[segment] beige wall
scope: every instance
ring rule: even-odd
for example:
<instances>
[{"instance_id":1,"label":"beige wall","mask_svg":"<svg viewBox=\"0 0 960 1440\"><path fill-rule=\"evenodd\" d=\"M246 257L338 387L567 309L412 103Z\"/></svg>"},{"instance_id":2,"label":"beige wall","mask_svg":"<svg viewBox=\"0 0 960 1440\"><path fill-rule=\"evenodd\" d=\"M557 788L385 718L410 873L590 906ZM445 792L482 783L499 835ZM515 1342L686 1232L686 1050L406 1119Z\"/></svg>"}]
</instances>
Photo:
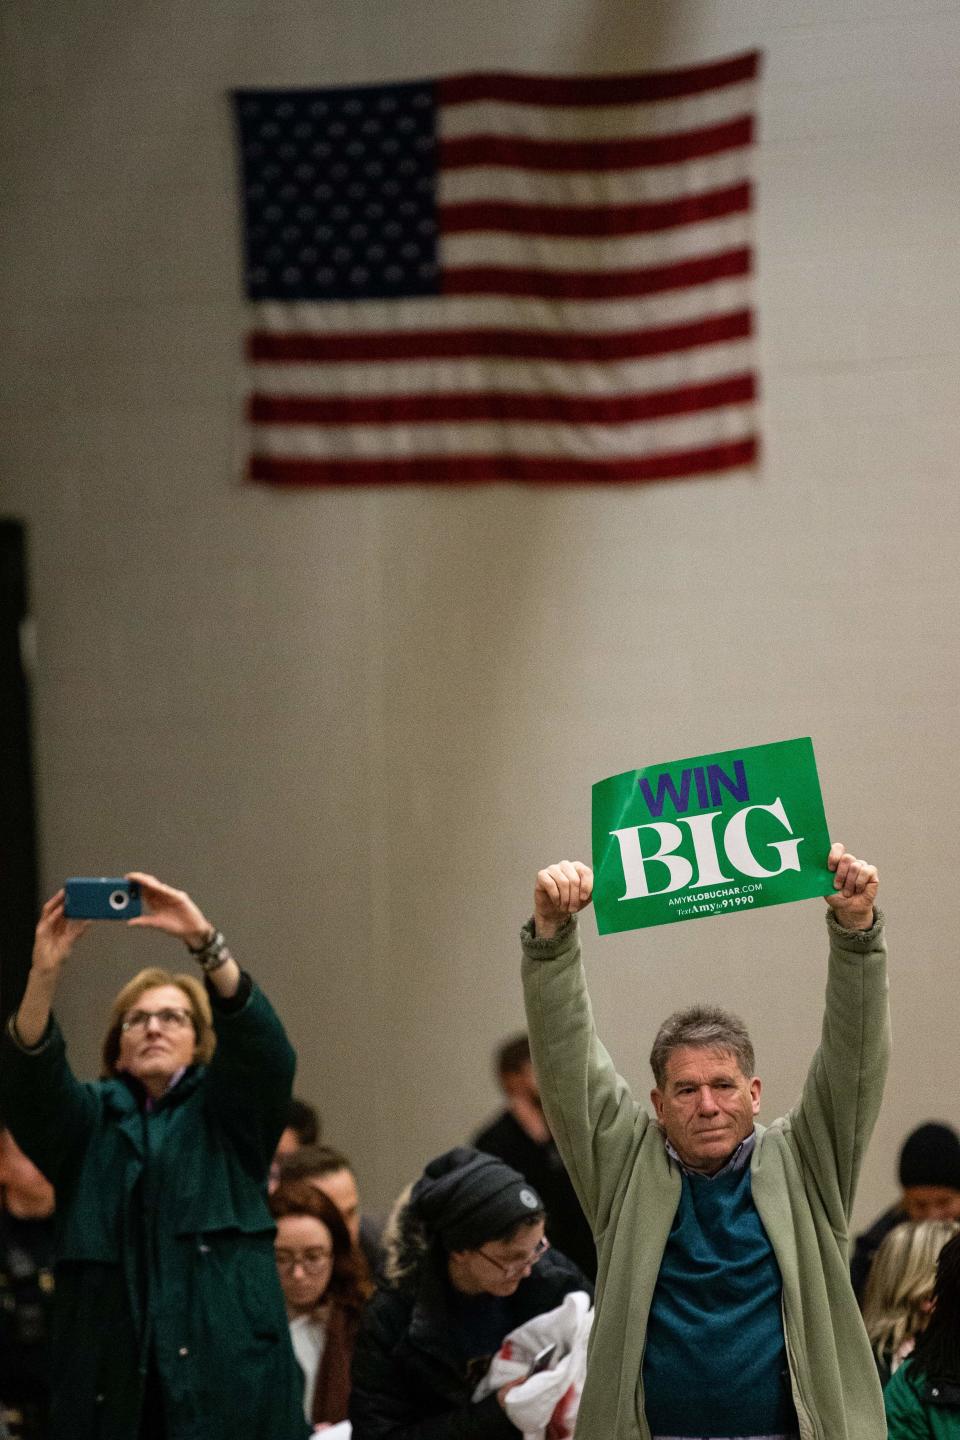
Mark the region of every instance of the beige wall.
<instances>
[{"instance_id":1,"label":"beige wall","mask_svg":"<svg viewBox=\"0 0 960 1440\"><path fill-rule=\"evenodd\" d=\"M960 312L957 272L960 4L939 0L674 0L668 4L539 0L230 1L8 0L2 15L2 299L3 511L28 521L36 634L35 713L45 880L143 866L192 889L278 1003L302 1057L298 1090L321 1103L329 1137L354 1152L370 1201L382 1206L427 1156L455 1142L494 1106L488 1051L520 1018L515 939L539 864L588 852L590 782L638 763L811 733L816 742L832 833L880 863L891 927L896 1053L886 1107L865 1169L858 1218L886 1203L899 1136L925 1117L958 1120L953 855L960 796L955 754ZM762 474L621 490L270 494L234 482L242 313L228 90L238 85L364 81L491 65L572 72L699 61L757 45L766 50L759 225L765 463ZM819 902L600 941L586 922L590 978L602 1031L626 1075L644 1091L651 1033L666 1010L698 997L726 1000L752 1022L771 1116L794 1099L817 1034L825 949ZM106 932L78 949L61 1005L78 1068L92 1069L103 1004L133 966L167 952L160 940Z\"/></svg>"}]
</instances>

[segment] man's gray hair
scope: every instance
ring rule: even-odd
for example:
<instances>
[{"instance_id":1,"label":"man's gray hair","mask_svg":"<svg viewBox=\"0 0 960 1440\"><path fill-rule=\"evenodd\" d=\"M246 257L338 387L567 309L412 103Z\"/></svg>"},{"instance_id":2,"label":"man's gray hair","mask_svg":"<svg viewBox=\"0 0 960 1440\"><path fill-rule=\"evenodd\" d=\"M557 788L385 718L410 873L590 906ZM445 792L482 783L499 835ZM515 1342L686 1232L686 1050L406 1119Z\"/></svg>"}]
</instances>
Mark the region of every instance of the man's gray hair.
<instances>
[{"instance_id":1,"label":"man's gray hair","mask_svg":"<svg viewBox=\"0 0 960 1440\"><path fill-rule=\"evenodd\" d=\"M666 1069L670 1055L679 1048L687 1046L728 1051L733 1054L743 1075L750 1080L755 1072L755 1059L753 1046L744 1023L739 1017L717 1006L700 1004L675 1012L664 1021L656 1035L650 1057L650 1061L657 1087L662 1089L666 1079Z\"/></svg>"}]
</instances>

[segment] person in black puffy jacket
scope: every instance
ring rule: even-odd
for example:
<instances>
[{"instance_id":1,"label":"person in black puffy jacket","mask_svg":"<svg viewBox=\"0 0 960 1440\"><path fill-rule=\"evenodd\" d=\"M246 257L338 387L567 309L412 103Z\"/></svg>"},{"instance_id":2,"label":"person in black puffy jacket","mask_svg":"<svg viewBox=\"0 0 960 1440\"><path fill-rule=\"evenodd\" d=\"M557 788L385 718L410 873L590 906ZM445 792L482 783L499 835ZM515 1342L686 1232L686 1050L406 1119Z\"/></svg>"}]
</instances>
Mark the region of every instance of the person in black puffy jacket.
<instances>
[{"instance_id":1,"label":"person in black puffy jacket","mask_svg":"<svg viewBox=\"0 0 960 1440\"><path fill-rule=\"evenodd\" d=\"M503 1407L509 1384L477 1404L471 1397L505 1336L535 1316L558 1307L567 1294L578 1289L593 1294L590 1283L570 1260L548 1246L542 1200L521 1174L494 1157L461 1146L430 1162L417 1182L401 1198L386 1232L387 1262L384 1280L366 1310L354 1354L350 1413L354 1440L517 1440L518 1432Z\"/></svg>"}]
</instances>

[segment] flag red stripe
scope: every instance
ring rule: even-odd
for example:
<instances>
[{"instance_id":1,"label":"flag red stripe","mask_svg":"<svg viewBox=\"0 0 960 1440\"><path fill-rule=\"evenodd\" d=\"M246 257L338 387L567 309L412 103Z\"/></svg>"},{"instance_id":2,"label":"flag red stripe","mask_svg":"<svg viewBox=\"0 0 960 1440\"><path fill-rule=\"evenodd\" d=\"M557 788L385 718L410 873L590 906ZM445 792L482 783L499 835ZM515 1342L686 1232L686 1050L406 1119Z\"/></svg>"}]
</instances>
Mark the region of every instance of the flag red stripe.
<instances>
[{"instance_id":1,"label":"flag red stripe","mask_svg":"<svg viewBox=\"0 0 960 1440\"><path fill-rule=\"evenodd\" d=\"M589 206L553 206L504 201L472 201L437 206L442 231L446 234L485 231L563 237L606 237L647 233L705 222L751 209L751 187L748 181L734 185L668 200L631 205Z\"/></svg>"},{"instance_id":2,"label":"flag red stripe","mask_svg":"<svg viewBox=\"0 0 960 1440\"><path fill-rule=\"evenodd\" d=\"M442 140L439 147L440 166L444 171L470 168L506 167L543 172L616 171L676 164L750 146L754 137L754 117L747 115L709 127L659 136L618 140L556 141L505 135L479 134Z\"/></svg>"},{"instance_id":3,"label":"flag red stripe","mask_svg":"<svg viewBox=\"0 0 960 1440\"><path fill-rule=\"evenodd\" d=\"M618 425L697 412L755 400L755 378L749 373L720 380L645 393L604 397L567 397L557 394L489 392L412 395L380 395L340 399L254 394L248 403L248 419L256 424L325 426L458 423L491 421Z\"/></svg>"},{"instance_id":4,"label":"flag red stripe","mask_svg":"<svg viewBox=\"0 0 960 1440\"><path fill-rule=\"evenodd\" d=\"M442 294L447 295L502 295L573 300L637 297L701 285L714 281L748 276L752 268L751 249L743 247L659 266L598 272L581 270L547 270L492 266L447 266L442 275Z\"/></svg>"},{"instance_id":5,"label":"flag red stripe","mask_svg":"<svg viewBox=\"0 0 960 1440\"><path fill-rule=\"evenodd\" d=\"M752 333L751 311L740 310L680 324L637 331L588 333L520 330L500 328L406 332L399 331L316 334L284 334L255 331L249 338L248 358L254 361L302 363L306 362L343 363L420 359L493 357L511 359L549 359L586 362L598 362L645 357L746 338Z\"/></svg>"},{"instance_id":6,"label":"flag red stripe","mask_svg":"<svg viewBox=\"0 0 960 1440\"><path fill-rule=\"evenodd\" d=\"M704 65L640 74L611 74L593 77L553 77L511 73L467 74L440 79L435 82L435 95L442 105L495 101L518 104L566 106L620 106L696 95L755 79L759 72L760 52L749 53Z\"/></svg>"},{"instance_id":7,"label":"flag red stripe","mask_svg":"<svg viewBox=\"0 0 960 1440\"><path fill-rule=\"evenodd\" d=\"M714 473L754 464L759 448L755 436L740 440L683 451L663 452L641 457L609 460L562 459L500 455L478 456L472 455L414 458L313 461L251 456L249 477L260 482L289 486L376 486L396 484L468 484L498 482L541 484L622 484Z\"/></svg>"}]
</instances>

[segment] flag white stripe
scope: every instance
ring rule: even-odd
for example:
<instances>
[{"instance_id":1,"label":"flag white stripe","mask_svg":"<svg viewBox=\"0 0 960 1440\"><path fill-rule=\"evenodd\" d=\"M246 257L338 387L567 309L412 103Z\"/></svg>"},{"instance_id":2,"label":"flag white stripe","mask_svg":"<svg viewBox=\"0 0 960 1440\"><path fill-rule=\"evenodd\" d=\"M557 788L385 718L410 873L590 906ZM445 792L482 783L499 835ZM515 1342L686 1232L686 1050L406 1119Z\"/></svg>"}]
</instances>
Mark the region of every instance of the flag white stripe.
<instances>
[{"instance_id":1,"label":"flag white stripe","mask_svg":"<svg viewBox=\"0 0 960 1440\"><path fill-rule=\"evenodd\" d=\"M753 80L698 95L618 107L525 105L489 100L441 106L437 128L442 139L463 137L478 134L513 135L536 139L568 141L636 138L677 133L718 124L741 115L754 113L758 87Z\"/></svg>"},{"instance_id":2,"label":"flag white stripe","mask_svg":"<svg viewBox=\"0 0 960 1440\"><path fill-rule=\"evenodd\" d=\"M550 172L500 167L441 171L437 199L443 204L490 200L577 206L628 205L664 201L721 188L740 182L748 173L744 152L731 152L678 165L609 172Z\"/></svg>"},{"instance_id":3,"label":"flag white stripe","mask_svg":"<svg viewBox=\"0 0 960 1440\"><path fill-rule=\"evenodd\" d=\"M352 397L497 392L593 397L656 392L752 372L755 355L751 340L633 361L596 364L485 359L376 362L337 365L257 364L248 372L250 389L264 395L345 398Z\"/></svg>"},{"instance_id":4,"label":"flag white stripe","mask_svg":"<svg viewBox=\"0 0 960 1440\"><path fill-rule=\"evenodd\" d=\"M367 459L420 456L509 454L604 459L645 454L654 451L690 449L749 437L755 431L755 406L747 405L681 417L617 426L498 422L462 424L377 426L365 424L352 427L254 426L251 431L254 453L278 458L325 459L338 454Z\"/></svg>"},{"instance_id":5,"label":"flag white stripe","mask_svg":"<svg viewBox=\"0 0 960 1440\"><path fill-rule=\"evenodd\" d=\"M751 235L750 214L738 213L718 221L678 227L669 232L669 245L664 244L664 232L609 238L558 238L533 235L512 235L495 232L472 232L442 237L439 248L443 267L496 264L524 268L558 269L569 268L602 271L650 266L707 255L749 244Z\"/></svg>"},{"instance_id":6,"label":"flag white stripe","mask_svg":"<svg viewBox=\"0 0 960 1440\"><path fill-rule=\"evenodd\" d=\"M730 280L637 298L584 301L560 301L492 296L457 296L363 302L296 302L285 308L269 301L256 306L255 329L293 334L351 334L389 331L401 333L487 328L560 332L622 333L675 324L749 308L752 292L750 280Z\"/></svg>"}]
</instances>

